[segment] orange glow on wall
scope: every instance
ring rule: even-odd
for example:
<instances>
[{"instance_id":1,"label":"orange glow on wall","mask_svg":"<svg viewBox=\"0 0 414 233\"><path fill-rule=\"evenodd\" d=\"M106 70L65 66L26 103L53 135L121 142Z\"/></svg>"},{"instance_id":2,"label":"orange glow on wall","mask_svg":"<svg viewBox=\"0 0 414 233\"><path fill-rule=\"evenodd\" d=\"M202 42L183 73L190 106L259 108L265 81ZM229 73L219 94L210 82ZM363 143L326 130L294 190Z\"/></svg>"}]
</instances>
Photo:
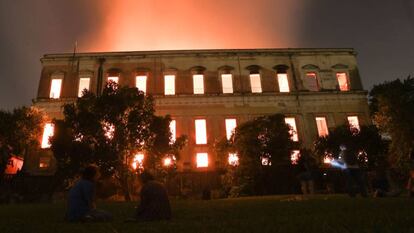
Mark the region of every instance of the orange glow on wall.
<instances>
[{"instance_id":1,"label":"orange glow on wall","mask_svg":"<svg viewBox=\"0 0 414 233\"><path fill-rule=\"evenodd\" d=\"M51 123L46 123L44 127L42 139L41 146L41 148L46 149L51 147L50 141L49 143L49 138L53 136L54 132L54 125Z\"/></svg>"},{"instance_id":2,"label":"orange glow on wall","mask_svg":"<svg viewBox=\"0 0 414 233\"><path fill-rule=\"evenodd\" d=\"M206 124L206 120L204 119L198 119L196 120L195 121L195 128L196 144L207 144L207 135Z\"/></svg>"},{"instance_id":3,"label":"orange glow on wall","mask_svg":"<svg viewBox=\"0 0 414 233\"><path fill-rule=\"evenodd\" d=\"M4 174L10 175L14 175L15 174L22 169L24 161L23 159L17 156L12 155L9 159L6 166L5 171L4 169Z\"/></svg>"},{"instance_id":4,"label":"orange glow on wall","mask_svg":"<svg viewBox=\"0 0 414 233\"><path fill-rule=\"evenodd\" d=\"M298 162L300 157L300 151L298 150L293 150L291 153L291 164L295 165L299 163Z\"/></svg>"},{"instance_id":5,"label":"orange glow on wall","mask_svg":"<svg viewBox=\"0 0 414 233\"><path fill-rule=\"evenodd\" d=\"M196 94L204 94L204 75L196 74L198 75L193 75L193 93Z\"/></svg>"},{"instance_id":6,"label":"orange glow on wall","mask_svg":"<svg viewBox=\"0 0 414 233\"><path fill-rule=\"evenodd\" d=\"M291 127L290 132L292 136L291 137L292 140L296 142L299 141L298 135L297 131L296 122L295 118L291 117L287 117L289 118L285 118L285 123L289 125Z\"/></svg>"},{"instance_id":7,"label":"orange glow on wall","mask_svg":"<svg viewBox=\"0 0 414 233\"><path fill-rule=\"evenodd\" d=\"M349 81L346 73L342 72L336 74L339 87L340 91L349 91Z\"/></svg>"},{"instance_id":8,"label":"orange glow on wall","mask_svg":"<svg viewBox=\"0 0 414 233\"><path fill-rule=\"evenodd\" d=\"M286 73L279 73L278 72L277 77L279 88L279 92L290 92L289 84L288 79L288 77Z\"/></svg>"},{"instance_id":9,"label":"orange glow on wall","mask_svg":"<svg viewBox=\"0 0 414 233\"><path fill-rule=\"evenodd\" d=\"M143 153L136 153L138 154L134 155L133 161L132 161L131 166L134 170L138 170L137 169L141 170L145 167L143 167L144 155Z\"/></svg>"},{"instance_id":10,"label":"orange glow on wall","mask_svg":"<svg viewBox=\"0 0 414 233\"><path fill-rule=\"evenodd\" d=\"M49 97L53 99L57 99L60 98L62 83L62 79L52 79L51 82L50 93Z\"/></svg>"},{"instance_id":11,"label":"orange glow on wall","mask_svg":"<svg viewBox=\"0 0 414 233\"><path fill-rule=\"evenodd\" d=\"M261 93L262 91L261 83L261 79L260 74L250 74L250 78L251 90L252 93Z\"/></svg>"},{"instance_id":12,"label":"orange glow on wall","mask_svg":"<svg viewBox=\"0 0 414 233\"><path fill-rule=\"evenodd\" d=\"M238 166L239 164L239 158L237 154L235 153L230 153L228 157L228 161L229 165L234 166Z\"/></svg>"},{"instance_id":13,"label":"orange glow on wall","mask_svg":"<svg viewBox=\"0 0 414 233\"><path fill-rule=\"evenodd\" d=\"M230 139L232 134L233 134L236 127L237 127L237 123L236 119L225 119L226 135L227 140L229 140Z\"/></svg>"},{"instance_id":14,"label":"orange glow on wall","mask_svg":"<svg viewBox=\"0 0 414 233\"><path fill-rule=\"evenodd\" d=\"M204 168L209 166L209 162L208 155L207 153L198 153L197 152L196 157L197 168Z\"/></svg>"},{"instance_id":15,"label":"orange glow on wall","mask_svg":"<svg viewBox=\"0 0 414 233\"><path fill-rule=\"evenodd\" d=\"M139 90L144 92L145 94L146 92L147 80L147 76L143 76L145 75L141 76L136 76L136 86L138 89Z\"/></svg>"},{"instance_id":16,"label":"orange glow on wall","mask_svg":"<svg viewBox=\"0 0 414 233\"><path fill-rule=\"evenodd\" d=\"M316 117L315 119L317 127L318 132L318 136L321 137L328 136L329 133L326 118L324 117Z\"/></svg>"}]
</instances>

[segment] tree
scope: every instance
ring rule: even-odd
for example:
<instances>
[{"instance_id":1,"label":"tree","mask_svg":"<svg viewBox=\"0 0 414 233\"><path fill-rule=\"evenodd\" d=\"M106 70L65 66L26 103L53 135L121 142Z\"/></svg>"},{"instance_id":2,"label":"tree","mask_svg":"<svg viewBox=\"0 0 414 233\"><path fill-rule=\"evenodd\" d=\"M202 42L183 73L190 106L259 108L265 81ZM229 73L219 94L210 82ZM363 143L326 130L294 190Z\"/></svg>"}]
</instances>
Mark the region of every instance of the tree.
<instances>
[{"instance_id":1,"label":"tree","mask_svg":"<svg viewBox=\"0 0 414 233\"><path fill-rule=\"evenodd\" d=\"M226 161L230 153L236 153L239 158L239 162L238 166L233 167L229 165L227 169L235 184L240 188L242 193L249 194L266 194L274 192L276 184L273 182L279 168L285 166L290 166L290 159L291 151L294 145L293 141L291 140L290 127L285 123L284 116L280 114L275 115L260 117L250 121L245 122L237 127L230 140L223 139L216 144L216 149L217 153L222 159L222 161Z\"/></svg>"},{"instance_id":2,"label":"tree","mask_svg":"<svg viewBox=\"0 0 414 233\"><path fill-rule=\"evenodd\" d=\"M389 136L391 140L389 151L389 161L392 166L401 168L403 167L407 168L414 155L414 79L409 77L403 80L398 79L393 81L387 82L374 86L369 95L370 109L374 122L383 134Z\"/></svg>"},{"instance_id":3,"label":"tree","mask_svg":"<svg viewBox=\"0 0 414 233\"><path fill-rule=\"evenodd\" d=\"M39 147L39 138L41 137L42 127L45 120L45 114L34 107L21 107L15 109L11 112L0 110L0 144L1 156L0 175L2 175L9 159L11 153L25 158L29 149Z\"/></svg>"},{"instance_id":4,"label":"tree","mask_svg":"<svg viewBox=\"0 0 414 233\"><path fill-rule=\"evenodd\" d=\"M169 130L169 124L172 119L168 116L155 116L154 104L151 96L147 96L136 88L120 87L115 82L110 82L104 89L101 95L97 96L90 92L85 91L82 97L77 99L76 103L64 105L64 118L62 122L56 121L57 128L56 133L52 140L52 149L57 160L58 170L55 179L59 180L72 177L79 168L90 163L96 163L100 168L104 175L112 175L118 180L121 186L126 200L130 200L129 184L131 175L135 172L130 165L138 152L146 152L146 156L142 165L148 170L160 171L156 164L167 155L178 155L179 150L185 145L185 137L180 137L172 144L171 139L171 134Z\"/></svg>"},{"instance_id":5,"label":"tree","mask_svg":"<svg viewBox=\"0 0 414 233\"><path fill-rule=\"evenodd\" d=\"M359 130L350 126L350 125L347 124L339 126L331 130L328 136L320 137L315 141L314 146L315 154L319 156L319 161L323 161L326 155L338 160L341 145L345 146L349 155L359 161L360 166L368 168L372 168L376 167L384 161L387 148L387 144L381 137L378 130L374 125L366 126L361 126Z\"/></svg>"}]
</instances>

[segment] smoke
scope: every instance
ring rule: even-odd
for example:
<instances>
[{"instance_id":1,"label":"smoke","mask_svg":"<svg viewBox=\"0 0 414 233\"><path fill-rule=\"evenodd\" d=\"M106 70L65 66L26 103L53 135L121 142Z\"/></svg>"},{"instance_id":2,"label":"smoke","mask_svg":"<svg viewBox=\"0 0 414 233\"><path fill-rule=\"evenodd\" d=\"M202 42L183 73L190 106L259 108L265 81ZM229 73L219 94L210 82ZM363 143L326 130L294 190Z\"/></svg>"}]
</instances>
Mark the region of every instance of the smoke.
<instances>
[{"instance_id":1,"label":"smoke","mask_svg":"<svg viewBox=\"0 0 414 233\"><path fill-rule=\"evenodd\" d=\"M299 0L259 0L255 1L247 0L168 0L128 0L116 1L116 5L112 0L102 0L98 6L98 14L102 24L94 35L86 35L86 42L93 38L94 43L87 43L85 49L89 51L120 51L143 50L202 49L238 48L293 47L298 44L297 36L300 29L301 13L304 8L303 1Z\"/></svg>"}]
</instances>

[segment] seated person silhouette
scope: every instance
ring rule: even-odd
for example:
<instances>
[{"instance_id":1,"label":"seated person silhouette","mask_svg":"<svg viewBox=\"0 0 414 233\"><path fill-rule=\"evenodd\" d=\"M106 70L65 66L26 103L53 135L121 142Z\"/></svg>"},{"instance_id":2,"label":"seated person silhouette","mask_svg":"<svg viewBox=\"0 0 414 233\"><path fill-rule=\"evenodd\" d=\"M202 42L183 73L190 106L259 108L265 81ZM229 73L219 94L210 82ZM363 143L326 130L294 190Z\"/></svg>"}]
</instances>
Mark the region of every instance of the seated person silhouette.
<instances>
[{"instance_id":1,"label":"seated person silhouette","mask_svg":"<svg viewBox=\"0 0 414 233\"><path fill-rule=\"evenodd\" d=\"M136 210L135 217L126 221L146 221L167 220L171 219L171 210L167 192L164 186L160 183L154 180L154 178L151 174L147 172L143 172L140 176L140 180L142 185L140 196L140 204Z\"/></svg>"},{"instance_id":2,"label":"seated person silhouette","mask_svg":"<svg viewBox=\"0 0 414 233\"><path fill-rule=\"evenodd\" d=\"M85 222L83 221L89 222L108 221L112 220L112 215L107 212L102 210L96 209L95 197L96 189L96 182L100 176L99 168L93 165L89 165L83 170L82 174L82 178L70 189L68 197L68 209L66 215L66 220L73 222Z\"/></svg>"}]
</instances>

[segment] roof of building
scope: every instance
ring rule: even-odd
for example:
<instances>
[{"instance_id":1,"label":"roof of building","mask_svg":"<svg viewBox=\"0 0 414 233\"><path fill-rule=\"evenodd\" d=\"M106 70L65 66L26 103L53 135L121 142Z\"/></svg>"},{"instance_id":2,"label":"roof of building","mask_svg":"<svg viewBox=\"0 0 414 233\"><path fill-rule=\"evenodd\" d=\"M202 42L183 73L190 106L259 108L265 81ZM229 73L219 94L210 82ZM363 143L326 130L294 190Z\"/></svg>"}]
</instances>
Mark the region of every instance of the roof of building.
<instances>
[{"instance_id":1,"label":"roof of building","mask_svg":"<svg viewBox=\"0 0 414 233\"><path fill-rule=\"evenodd\" d=\"M233 55L261 55L265 54L280 55L285 55L301 53L302 54L310 54L321 53L325 54L338 53L346 53L356 55L355 49L351 48L262 48L258 49L212 49L190 50L166 50L144 51L130 51L108 52L92 52L82 53L84 52L73 54L75 53L63 53L45 54L42 59L64 58L83 57L94 57L98 58L103 57L136 57L159 56L213 56L226 55L224 56Z\"/></svg>"}]
</instances>

